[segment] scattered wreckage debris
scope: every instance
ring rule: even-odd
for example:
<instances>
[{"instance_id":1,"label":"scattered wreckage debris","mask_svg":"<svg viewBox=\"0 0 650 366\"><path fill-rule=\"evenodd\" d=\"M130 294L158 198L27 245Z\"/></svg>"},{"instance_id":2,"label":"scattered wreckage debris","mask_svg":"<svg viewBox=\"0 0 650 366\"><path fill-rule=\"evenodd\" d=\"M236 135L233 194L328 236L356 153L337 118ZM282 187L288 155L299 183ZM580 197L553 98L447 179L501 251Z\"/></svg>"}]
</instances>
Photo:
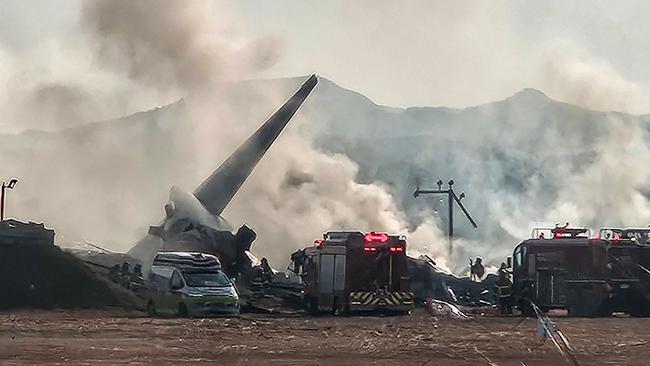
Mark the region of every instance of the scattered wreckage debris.
<instances>
[{"instance_id":1,"label":"scattered wreckage debris","mask_svg":"<svg viewBox=\"0 0 650 366\"><path fill-rule=\"evenodd\" d=\"M423 255L418 258L408 257L408 269L411 280L411 290L414 294L414 298L419 304L423 304L428 298L436 299L459 305L470 306L493 306L496 302L496 298L493 292L496 282L497 276L493 274L489 274L480 282L473 281L470 277L466 277L460 278L438 267L435 262L429 256Z\"/></svg>"},{"instance_id":2,"label":"scattered wreckage debris","mask_svg":"<svg viewBox=\"0 0 650 366\"><path fill-rule=\"evenodd\" d=\"M315 87L318 81L316 75L311 75L293 96L286 101L272 116L231 155L191 194L176 187L171 187L169 201L165 206L166 217L160 225L150 227L148 235L133 247L128 254L140 260L146 276L155 254L161 251L188 251L212 254L220 259L224 271L230 278L235 279L237 287L243 297L258 293L261 289L277 287L273 280L266 287L260 277L269 277L262 272L268 270L255 263L254 256L250 253L251 245L256 237L256 232L244 225L233 234L233 228L221 215L228 204L265 154ZM277 288L279 292L287 289L281 283ZM255 303L256 299L251 299L251 303Z\"/></svg>"},{"instance_id":3,"label":"scattered wreckage debris","mask_svg":"<svg viewBox=\"0 0 650 366\"><path fill-rule=\"evenodd\" d=\"M444 318L461 319L469 319L470 317L460 310L457 306L441 300L431 299L427 299L425 302L425 306L427 310L432 316Z\"/></svg>"}]
</instances>

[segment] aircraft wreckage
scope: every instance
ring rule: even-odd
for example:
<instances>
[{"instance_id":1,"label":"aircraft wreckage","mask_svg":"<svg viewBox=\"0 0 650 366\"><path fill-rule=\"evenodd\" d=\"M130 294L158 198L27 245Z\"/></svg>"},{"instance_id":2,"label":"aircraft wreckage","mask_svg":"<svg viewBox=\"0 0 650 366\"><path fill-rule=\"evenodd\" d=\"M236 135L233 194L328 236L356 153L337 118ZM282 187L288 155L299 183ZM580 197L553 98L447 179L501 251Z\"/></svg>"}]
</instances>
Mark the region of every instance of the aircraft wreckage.
<instances>
[{"instance_id":1,"label":"aircraft wreckage","mask_svg":"<svg viewBox=\"0 0 650 366\"><path fill-rule=\"evenodd\" d=\"M164 206L165 217L159 225L150 226L148 234L133 247L127 254L141 262L145 277L157 253L163 251L199 252L216 255L219 259L224 273L235 281L241 297L243 309L278 311L285 305L302 306L300 281L290 279L288 274L273 275L261 291L254 285L261 271L268 272L273 271L266 261L261 262L249 251L257 234L245 224L236 230L222 217L222 213L268 150L318 83L317 76L311 75L293 96L289 99L203 182L191 194L174 186L170 191L169 202ZM415 259L408 257L408 269L412 278L411 290L414 294L414 299L421 303L428 298L435 298L453 302L478 305L479 299L486 298L484 289L490 285L457 278L439 270L431 260L426 258ZM103 254L85 258L87 263L95 264L101 262L104 269L124 261L124 257L109 259L110 255Z\"/></svg>"},{"instance_id":2,"label":"aircraft wreckage","mask_svg":"<svg viewBox=\"0 0 650 366\"><path fill-rule=\"evenodd\" d=\"M255 232L244 224L234 233L233 228L221 215L224 210L270 147L277 138L317 84L318 78L312 74L295 94L287 101L252 135L231 155L202 183L191 194L176 187L171 187L169 201L165 206L165 217L160 225L150 227L148 235L134 246L127 254L141 261L146 272L158 251L189 251L213 254L219 258L224 272L237 281L238 290L246 296L251 279L255 276L255 269L259 266L259 262L250 252L250 247L256 236Z\"/></svg>"}]
</instances>

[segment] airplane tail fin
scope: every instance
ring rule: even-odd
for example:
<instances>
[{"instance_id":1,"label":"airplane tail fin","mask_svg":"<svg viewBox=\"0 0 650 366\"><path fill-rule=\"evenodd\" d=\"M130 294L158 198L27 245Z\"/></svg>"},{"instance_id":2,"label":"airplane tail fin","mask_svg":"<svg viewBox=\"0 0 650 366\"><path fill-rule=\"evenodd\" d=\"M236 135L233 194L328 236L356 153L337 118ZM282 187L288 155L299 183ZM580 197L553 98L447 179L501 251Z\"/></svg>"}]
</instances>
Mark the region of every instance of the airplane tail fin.
<instances>
[{"instance_id":1,"label":"airplane tail fin","mask_svg":"<svg viewBox=\"0 0 650 366\"><path fill-rule=\"evenodd\" d=\"M208 211L215 215L220 215L263 156L314 88L318 81L316 75L311 75L301 88L228 158L193 192L196 197L205 207Z\"/></svg>"}]
</instances>

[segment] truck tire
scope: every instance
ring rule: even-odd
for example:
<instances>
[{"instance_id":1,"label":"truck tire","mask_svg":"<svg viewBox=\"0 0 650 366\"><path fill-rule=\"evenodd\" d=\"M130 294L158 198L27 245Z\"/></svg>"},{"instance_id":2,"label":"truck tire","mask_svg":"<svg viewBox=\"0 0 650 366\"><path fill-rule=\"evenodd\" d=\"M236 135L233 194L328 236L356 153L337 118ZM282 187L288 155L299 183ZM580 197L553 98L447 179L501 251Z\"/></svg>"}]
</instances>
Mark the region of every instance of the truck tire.
<instances>
[{"instance_id":1,"label":"truck tire","mask_svg":"<svg viewBox=\"0 0 650 366\"><path fill-rule=\"evenodd\" d=\"M535 312L528 299L521 299L519 303L519 309L524 317L533 317L535 316Z\"/></svg>"},{"instance_id":2,"label":"truck tire","mask_svg":"<svg viewBox=\"0 0 650 366\"><path fill-rule=\"evenodd\" d=\"M650 306L647 304L643 302L639 301L630 306L629 310L626 312L632 317L646 317L650 316Z\"/></svg>"},{"instance_id":3,"label":"truck tire","mask_svg":"<svg viewBox=\"0 0 650 366\"><path fill-rule=\"evenodd\" d=\"M568 315L572 317L594 318L599 317L607 317L611 315L611 309L607 301L600 299L600 301L596 291L589 289L576 289L571 295L567 304Z\"/></svg>"},{"instance_id":4,"label":"truck tire","mask_svg":"<svg viewBox=\"0 0 650 366\"><path fill-rule=\"evenodd\" d=\"M572 304L567 305L567 310L568 316L573 317L585 317L585 313L583 309L582 308L581 304L576 303L572 303Z\"/></svg>"},{"instance_id":5,"label":"truck tire","mask_svg":"<svg viewBox=\"0 0 650 366\"><path fill-rule=\"evenodd\" d=\"M184 303L180 303L178 307L178 310L177 315L180 317L187 318L189 315L187 307Z\"/></svg>"},{"instance_id":6,"label":"truck tire","mask_svg":"<svg viewBox=\"0 0 650 366\"><path fill-rule=\"evenodd\" d=\"M342 304L338 302L338 300L337 299L334 303L333 308L333 315L336 316L345 316L349 315L349 306L346 304Z\"/></svg>"},{"instance_id":7,"label":"truck tire","mask_svg":"<svg viewBox=\"0 0 650 366\"><path fill-rule=\"evenodd\" d=\"M304 298L304 305L306 313L313 316L318 314L318 303L317 298L315 298L310 296Z\"/></svg>"},{"instance_id":8,"label":"truck tire","mask_svg":"<svg viewBox=\"0 0 650 366\"><path fill-rule=\"evenodd\" d=\"M150 317L156 317L157 315L157 313L155 305L153 301L154 300L150 300L147 305L147 312Z\"/></svg>"}]
</instances>

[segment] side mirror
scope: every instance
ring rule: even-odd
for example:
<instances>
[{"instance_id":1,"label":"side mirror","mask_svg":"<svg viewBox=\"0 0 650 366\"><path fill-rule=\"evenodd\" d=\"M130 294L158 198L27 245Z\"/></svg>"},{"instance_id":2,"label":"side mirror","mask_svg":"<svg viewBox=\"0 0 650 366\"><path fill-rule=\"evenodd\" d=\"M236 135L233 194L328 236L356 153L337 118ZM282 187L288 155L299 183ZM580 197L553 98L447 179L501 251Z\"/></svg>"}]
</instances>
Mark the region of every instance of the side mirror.
<instances>
[{"instance_id":1,"label":"side mirror","mask_svg":"<svg viewBox=\"0 0 650 366\"><path fill-rule=\"evenodd\" d=\"M172 283L170 287L173 290L178 290L183 288L181 287L183 287L181 283Z\"/></svg>"},{"instance_id":2,"label":"side mirror","mask_svg":"<svg viewBox=\"0 0 650 366\"><path fill-rule=\"evenodd\" d=\"M512 258L510 255L508 258L507 256L506 265L509 270L510 269L512 268Z\"/></svg>"}]
</instances>

